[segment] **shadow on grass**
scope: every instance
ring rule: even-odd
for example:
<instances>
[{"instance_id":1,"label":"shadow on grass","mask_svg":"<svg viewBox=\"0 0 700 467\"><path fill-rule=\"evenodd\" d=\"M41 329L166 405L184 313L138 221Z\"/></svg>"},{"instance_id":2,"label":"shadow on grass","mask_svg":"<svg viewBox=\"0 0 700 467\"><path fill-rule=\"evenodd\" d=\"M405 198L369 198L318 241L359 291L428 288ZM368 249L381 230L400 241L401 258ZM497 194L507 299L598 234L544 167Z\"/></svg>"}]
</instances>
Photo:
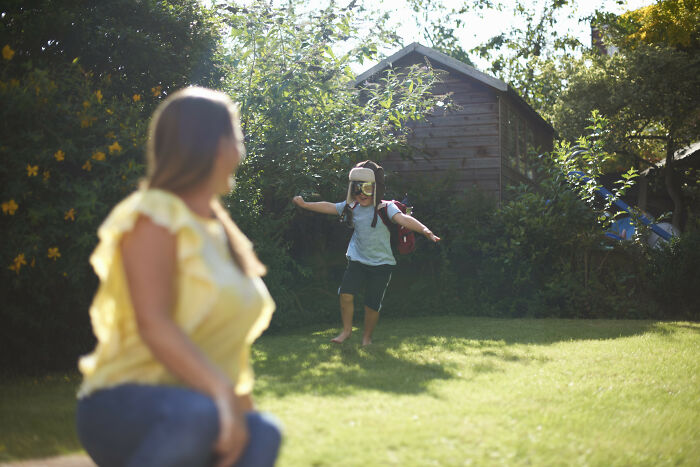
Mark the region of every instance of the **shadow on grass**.
<instances>
[{"instance_id":1,"label":"shadow on grass","mask_svg":"<svg viewBox=\"0 0 700 467\"><path fill-rule=\"evenodd\" d=\"M401 394L428 392L430 383L435 380L474 378L481 374L507 371L509 365L545 364L550 358L532 350L538 346L581 340L607 340L639 335L651 332L662 334L673 331L662 323L649 321L496 319L455 316L438 316L429 318L383 319L376 332L373 345L364 348L360 346L360 330L356 330L349 340L340 345L329 343L330 339L338 333L337 329L303 332L264 339L255 344L253 351L257 379L256 391L281 396L302 393L324 395L343 395L362 390L371 390ZM450 355L446 361L445 352ZM433 358L436 353L442 357Z\"/></svg>"},{"instance_id":2,"label":"shadow on grass","mask_svg":"<svg viewBox=\"0 0 700 467\"><path fill-rule=\"evenodd\" d=\"M75 429L76 392L80 381L78 374L73 372L66 374L48 374L42 377L22 378L3 382L0 386L0 463L29 458L40 458L78 452L81 448ZM47 465L41 462L33 465Z\"/></svg>"},{"instance_id":3,"label":"shadow on grass","mask_svg":"<svg viewBox=\"0 0 700 467\"><path fill-rule=\"evenodd\" d=\"M261 341L254 346L253 354L256 374L256 392L268 392L278 396L300 393L324 395L344 395L359 390L374 390L407 394L424 392L431 380L451 378L451 372L440 362L420 362L402 358L396 355L386 343L377 343L367 347L360 347L360 337L357 332L347 341L342 344L335 344L328 342L337 332L333 330L305 335L277 336L273 339Z\"/></svg>"},{"instance_id":4,"label":"shadow on grass","mask_svg":"<svg viewBox=\"0 0 700 467\"><path fill-rule=\"evenodd\" d=\"M389 319L383 317L375 334L375 343L367 348L360 347L360 332L356 332L348 342L338 345L328 342L337 333L338 329L295 331L289 334L265 336L253 346L254 367L257 375L256 392L281 397L303 394L342 396L361 391L375 391L398 394L416 394L430 391L433 381L468 380L492 373L508 371L515 366L544 364L550 360L537 347L579 340L609 340L647 334L655 334L672 338L679 333L700 333L700 323L673 323L649 321L569 320L520 320L473 318L458 316L436 316L423 318ZM78 374L70 373L13 381L4 380L0 386L0 462L74 452L80 449L74 427L75 393L80 380Z\"/></svg>"},{"instance_id":5,"label":"shadow on grass","mask_svg":"<svg viewBox=\"0 0 700 467\"><path fill-rule=\"evenodd\" d=\"M674 323L674 326L681 328L688 329L696 333L700 333L700 323Z\"/></svg>"}]
</instances>

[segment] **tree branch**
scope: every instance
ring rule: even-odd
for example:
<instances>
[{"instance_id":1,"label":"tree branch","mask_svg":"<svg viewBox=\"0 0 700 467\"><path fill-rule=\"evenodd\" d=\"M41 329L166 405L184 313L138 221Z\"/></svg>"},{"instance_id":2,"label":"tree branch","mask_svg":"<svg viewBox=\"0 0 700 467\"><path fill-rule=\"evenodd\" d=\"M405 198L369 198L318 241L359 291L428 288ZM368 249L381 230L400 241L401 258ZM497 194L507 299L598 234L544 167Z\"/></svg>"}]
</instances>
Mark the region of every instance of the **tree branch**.
<instances>
[{"instance_id":1,"label":"tree branch","mask_svg":"<svg viewBox=\"0 0 700 467\"><path fill-rule=\"evenodd\" d=\"M654 166L656 164L652 162L645 159L636 153L623 149L614 149L613 151L619 154L627 156L631 156L632 158L638 162L643 163L649 166L649 167Z\"/></svg>"},{"instance_id":2,"label":"tree branch","mask_svg":"<svg viewBox=\"0 0 700 467\"><path fill-rule=\"evenodd\" d=\"M669 141L669 137L667 136L642 135L629 135L625 137L630 139L645 140L657 140L666 142Z\"/></svg>"}]
</instances>

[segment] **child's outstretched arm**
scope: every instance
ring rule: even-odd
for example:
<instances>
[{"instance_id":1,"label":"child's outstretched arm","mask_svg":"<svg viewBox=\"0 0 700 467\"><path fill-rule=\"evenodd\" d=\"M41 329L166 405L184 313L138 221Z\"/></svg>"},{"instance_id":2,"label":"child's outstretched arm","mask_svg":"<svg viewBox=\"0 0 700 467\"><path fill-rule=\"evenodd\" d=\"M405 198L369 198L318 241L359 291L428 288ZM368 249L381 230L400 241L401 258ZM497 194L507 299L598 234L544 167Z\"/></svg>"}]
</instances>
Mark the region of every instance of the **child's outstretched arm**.
<instances>
[{"instance_id":1,"label":"child's outstretched arm","mask_svg":"<svg viewBox=\"0 0 700 467\"><path fill-rule=\"evenodd\" d=\"M439 242L441 239L432 232L429 228L424 225L419 221L413 217L404 214L400 212L392 216L392 220L402 226L407 228L424 236L433 242Z\"/></svg>"},{"instance_id":2,"label":"child's outstretched arm","mask_svg":"<svg viewBox=\"0 0 700 467\"><path fill-rule=\"evenodd\" d=\"M338 215L338 213L334 204L330 202L323 201L315 202L306 202L302 196L295 196L292 200L293 203L302 208L311 211L325 214Z\"/></svg>"}]
</instances>

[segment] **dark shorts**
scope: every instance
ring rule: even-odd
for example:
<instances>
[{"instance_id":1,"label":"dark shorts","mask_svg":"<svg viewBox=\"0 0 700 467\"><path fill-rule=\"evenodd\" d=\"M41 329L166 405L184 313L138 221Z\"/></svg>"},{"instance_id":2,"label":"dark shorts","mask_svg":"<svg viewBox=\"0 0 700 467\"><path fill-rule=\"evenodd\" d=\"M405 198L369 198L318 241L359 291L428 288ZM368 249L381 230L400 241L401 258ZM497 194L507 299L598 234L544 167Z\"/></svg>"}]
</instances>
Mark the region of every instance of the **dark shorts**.
<instances>
[{"instance_id":1,"label":"dark shorts","mask_svg":"<svg viewBox=\"0 0 700 467\"><path fill-rule=\"evenodd\" d=\"M343 294L357 295L364 293L364 305L369 308L374 310L379 311L387 288L391 279L392 273L395 267L394 265L384 265L372 266L354 261L348 261L348 265L345 271L338 293Z\"/></svg>"}]
</instances>

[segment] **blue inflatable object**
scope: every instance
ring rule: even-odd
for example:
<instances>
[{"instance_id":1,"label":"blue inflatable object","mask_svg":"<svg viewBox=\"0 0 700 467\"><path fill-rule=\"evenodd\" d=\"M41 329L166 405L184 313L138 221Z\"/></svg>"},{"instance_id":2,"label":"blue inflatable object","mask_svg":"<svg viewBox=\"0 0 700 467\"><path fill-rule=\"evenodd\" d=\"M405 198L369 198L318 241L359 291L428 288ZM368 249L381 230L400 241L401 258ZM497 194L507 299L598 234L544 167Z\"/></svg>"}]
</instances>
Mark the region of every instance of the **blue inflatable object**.
<instances>
[{"instance_id":1,"label":"blue inflatable object","mask_svg":"<svg viewBox=\"0 0 700 467\"><path fill-rule=\"evenodd\" d=\"M635 230L634 226L630 217L626 217L616 220L607 235L611 238L618 240L630 239ZM598 186L595 190L599 195L605 199L614 198L613 204L628 213L633 214L633 210L629 205L619 198L615 199L614 194L602 186ZM652 231L665 240L670 242L672 234L658 226L653 220L643 214L639 213L639 220L646 225L650 227ZM580 171L571 171L567 175L577 177L586 183L593 180ZM624 230L627 223L631 229L631 233L627 233L629 230ZM612 228L617 224L617 228ZM623 219L627 220L623 223Z\"/></svg>"},{"instance_id":2,"label":"blue inflatable object","mask_svg":"<svg viewBox=\"0 0 700 467\"><path fill-rule=\"evenodd\" d=\"M609 230L606 234L607 236L616 240L632 240L636 229L630 217L625 216L618 219L612 223Z\"/></svg>"}]
</instances>

